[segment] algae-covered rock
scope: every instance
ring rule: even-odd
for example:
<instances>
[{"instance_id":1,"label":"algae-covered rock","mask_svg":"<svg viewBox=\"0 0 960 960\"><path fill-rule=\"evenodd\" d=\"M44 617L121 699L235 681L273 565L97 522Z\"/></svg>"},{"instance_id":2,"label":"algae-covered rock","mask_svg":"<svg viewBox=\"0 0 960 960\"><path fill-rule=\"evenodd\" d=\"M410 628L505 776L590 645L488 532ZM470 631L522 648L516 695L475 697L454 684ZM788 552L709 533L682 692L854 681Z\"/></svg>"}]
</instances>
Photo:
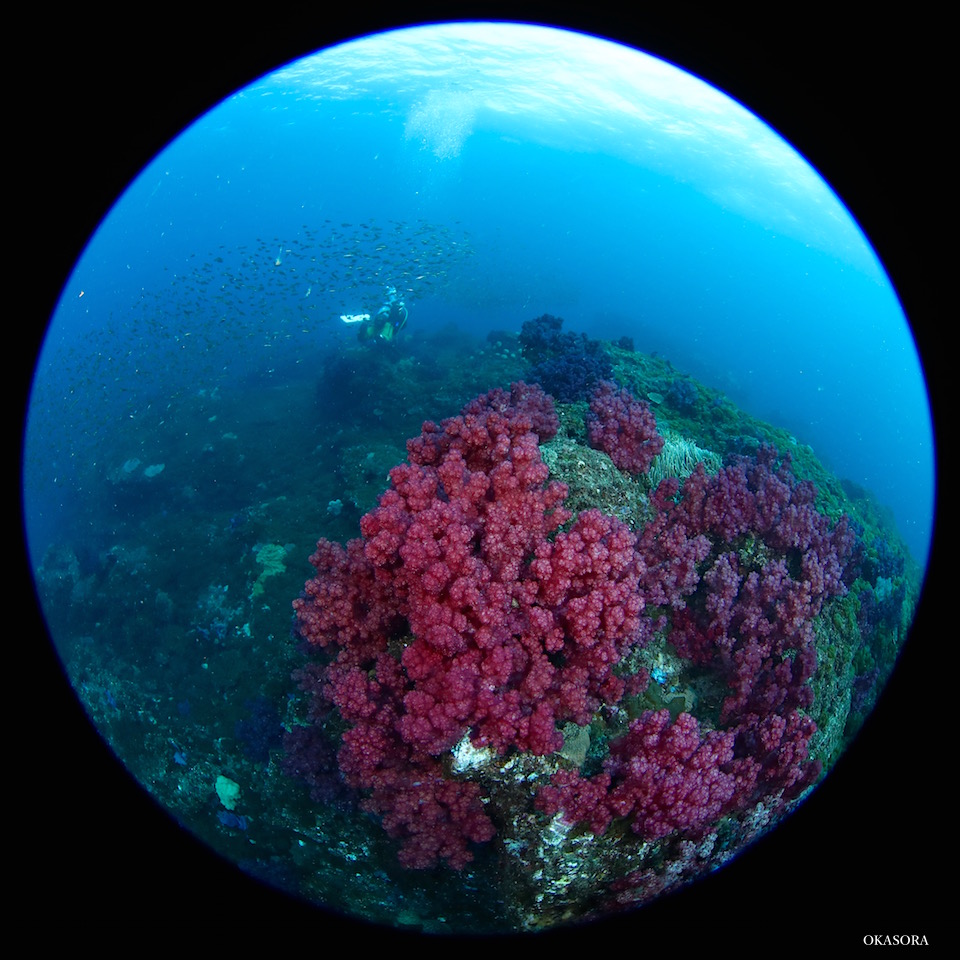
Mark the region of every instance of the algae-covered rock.
<instances>
[{"instance_id":1,"label":"algae-covered rock","mask_svg":"<svg viewBox=\"0 0 960 960\"><path fill-rule=\"evenodd\" d=\"M235 809L239 802L241 794L241 789L239 784L231 779L221 774L217 777L215 785L216 792L222 805L226 810L231 811Z\"/></svg>"},{"instance_id":2,"label":"algae-covered rock","mask_svg":"<svg viewBox=\"0 0 960 960\"><path fill-rule=\"evenodd\" d=\"M268 578L284 572L286 568L284 561L287 551L286 547L273 543L262 546L256 553L256 561L263 568L253 586L251 596L255 597L264 594L264 581Z\"/></svg>"}]
</instances>

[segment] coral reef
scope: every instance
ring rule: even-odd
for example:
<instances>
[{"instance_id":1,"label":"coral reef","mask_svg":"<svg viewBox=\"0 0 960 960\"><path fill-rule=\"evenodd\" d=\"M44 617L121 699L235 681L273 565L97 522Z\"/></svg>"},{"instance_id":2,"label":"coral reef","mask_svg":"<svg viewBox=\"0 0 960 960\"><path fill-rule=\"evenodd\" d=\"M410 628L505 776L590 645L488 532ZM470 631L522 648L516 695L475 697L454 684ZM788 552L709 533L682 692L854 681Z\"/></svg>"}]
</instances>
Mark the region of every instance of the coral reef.
<instances>
[{"instance_id":1,"label":"coral reef","mask_svg":"<svg viewBox=\"0 0 960 960\"><path fill-rule=\"evenodd\" d=\"M300 632L314 646L337 649L327 671L325 693L352 726L344 735L339 764L349 784L372 792L365 807L382 815L388 832L405 840L401 856L411 865L428 865L437 855L460 867L471 858L466 842L489 839L494 829L480 807L476 785L445 780L438 758L470 731L473 742L503 753L512 748L543 756L563 747L558 722L586 723L601 703L619 700L624 685L611 671L624 649L640 637L641 600L633 535L622 521L587 510L566 530L548 539L571 515L562 507L566 487L551 481L538 452L538 435L551 436L558 426L551 402L539 388L517 383L508 394L498 389L466 406L461 416L424 426L421 436L408 443L409 461L391 471L391 488L361 523L363 538L343 547L322 540L311 560L318 573L295 604Z\"/></svg>"},{"instance_id":2,"label":"coral reef","mask_svg":"<svg viewBox=\"0 0 960 960\"><path fill-rule=\"evenodd\" d=\"M595 832L604 832L614 816L630 816L634 831L653 841L675 829L694 833L717 820L721 813L743 812L761 800L794 798L820 774L820 761L808 761L808 746L817 726L804 712L814 702L810 681L818 664L813 624L827 598L846 593L842 572L855 543L845 517L834 525L812 507L813 485L795 482L786 459L778 464L776 450L762 447L755 462L743 460L709 476L700 464L679 489L676 480L665 480L653 496L659 513L642 531L637 547L648 572L641 584L646 599L670 607L669 640L681 658L709 668L729 689L712 721L718 728L701 737L697 719L684 712L670 726L668 711L646 712L632 722L627 734L611 743L603 772L587 780L568 770L559 771L537 800L542 811L552 814L562 811L567 819L586 821Z\"/></svg>"},{"instance_id":3,"label":"coral reef","mask_svg":"<svg viewBox=\"0 0 960 960\"><path fill-rule=\"evenodd\" d=\"M797 807L819 775L832 770L866 721L876 741L874 707L907 644L922 575L897 532L892 513L861 485L830 475L813 450L645 349L563 333L557 320L539 324L546 350L567 345L611 359L616 386L649 403L664 445L644 473L627 473L588 442L589 385L568 402L528 386L487 392L491 386L538 379L537 333L501 330L482 340L470 332L424 330L372 353L351 342L331 345L325 359L178 397L142 448L120 434L77 474L91 498L37 560L35 582L69 687L69 724L54 724L52 744L86 726L77 703L150 798L147 819L163 810L227 861L308 903L376 925L466 936L550 928L621 911L716 871ZM838 837L816 835L815 846L782 858L771 878L816 877ZM723 874L673 902L680 909L731 888ZM70 783L89 780L88 751L67 750ZM131 815L119 849L150 822ZM112 876L117 861L98 852L95 861ZM303 591L292 637L290 600ZM161 464L162 475L143 480L144 464ZM64 819L51 793L48 821ZM171 853L170 868L183 880L182 860ZM844 763L859 762L862 739ZM91 801L83 816L105 813Z\"/></svg>"},{"instance_id":4,"label":"coral reef","mask_svg":"<svg viewBox=\"0 0 960 960\"><path fill-rule=\"evenodd\" d=\"M361 522L362 537L343 546L321 539L311 561L317 573L294 604L299 634L323 657L298 677L315 702L311 713L326 723L331 706L344 725L338 757L340 773L399 846L404 867L467 866L481 845L522 816L553 817L603 835L614 821L627 822L643 843L696 840L751 811L783 808L815 780L821 767L808 753L817 726L808 713L817 658L813 623L827 599L845 593L844 568L855 541L846 519L834 523L815 509L813 484L794 480L788 458L765 446L710 475L699 461L683 481L669 476L652 493L636 530L596 508L570 513L566 485L550 479L538 445L554 436L560 424L552 403L540 387L519 382L479 397L440 425L429 421L407 445L408 460L390 471L390 487ZM586 428L619 468L634 474L646 471L664 444L648 407L608 381L598 386ZM638 657L654 637L669 641L673 657L712 677L697 711L646 707L651 674ZM519 768L528 786L518 795L507 772Z\"/></svg>"}]
</instances>

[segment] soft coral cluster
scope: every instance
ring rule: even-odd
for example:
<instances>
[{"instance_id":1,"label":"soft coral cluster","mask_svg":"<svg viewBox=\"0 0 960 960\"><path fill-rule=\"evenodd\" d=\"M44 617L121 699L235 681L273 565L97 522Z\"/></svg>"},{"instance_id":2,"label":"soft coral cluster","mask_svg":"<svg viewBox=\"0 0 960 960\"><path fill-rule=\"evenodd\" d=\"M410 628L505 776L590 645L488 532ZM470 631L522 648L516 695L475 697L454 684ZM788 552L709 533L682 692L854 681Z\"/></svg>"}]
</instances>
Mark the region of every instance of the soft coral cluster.
<instances>
[{"instance_id":1,"label":"soft coral cluster","mask_svg":"<svg viewBox=\"0 0 960 960\"><path fill-rule=\"evenodd\" d=\"M361 522L362 537L343 548L322 540L311 560L318 573L295 604L300 633L312 644L332 652L324 692L350 726L343 738L339 764L348 783L369 792L366 808L380 814L389 833L404 840L400 857L411 866L424 866L438 857L459 868L471 857L467 841L487 840L494 828L481 809L476 784L446 778L439 758L469 732L475 745L544 754L561 748L560 721L587 722L600 703L618 700L624 687L612 670L627 648L641 637L642 602L634 534L622 523L595 510L584 511L564 532L555 533L571 516L563 506L566 486L549 480L537 443L557 430L552 404L539 388L516 383L509 392L494 390L439 425L428 422L408 447L408 461L391 470L391 487Z\"/></svg>"},{"instance_id":2,"label":"soft coral cluster","mask_svg":"<svg viewBox=\"0 0 960 960\"><path fill-rule=\"evenodd\" d=\"M634 474L645 474L664 446L664 441L657 431L656 419L646 403L636 400L628 390L619 388L612 381L604 380L598 385L591 398L587 424L590 445L608 454L618 469Z\"/></svg>"},{"instance_id":3,"label":"soft coral cluster","mask_svg":"<svg viewBox=\"0 0 960 960\"><path fill-rule=\"evenodd\" d=\"M562 332L563 318L546 315L524 322L519 339L524 358L531 363L531 377L559 402L570 402L587 398L598 381L609 378L612 372L612 363L601 342L587 337L584 333Z\"/></svg>"},{"instance_id":4,"label":"soft coral cluster","mask_svg":"<svg viewBox=\"0 0 960 960\"><path fill-rule=\"evenodd\" d=\"M653 515L637 536L621 521L590 508L574 519L564 505L566 486L550 480L538 446L559 428L553 404L540 388L519 383L478 398L440 425L429 421L408 445L408 461L391 470L391 486L361 522L362 537L343 546L321 540L311 561L318 571L294 605L300 634L329 658L322 666L300 672L304 688L315 696L314 719L332 704L346 726L337 760L345 782L363 793L365 809L380 816L387 833L401 841L400 860L409 867L425 867L441 861L460 869L472 858L471 846L495 834L478 784L452 771L451 750L468 736L473 746L545 756L563 748L562 723L589 724L601 706L619 703L626 686L637 692L647 674L622 677L614 670L631 648L663 629L681 656L715 670L727 684L728 694L710 726L688 713L644 712L613 742L597 776L562 768L537 795L537 808L603 832L614 818L627 818L643 839L657 840L675 831L694 837L722 816L769 797L792 797L810 783L818 768L806 759L814 725L806 714L816 662L812 622L827 598L843 591L843 569L854 539L844 519L834 526L814 508L813 486L796 481L771 448L709 476L701 466L682 483L666 480L651 495ZM604 428L611 452L628 447L627 469L645 469L658 449L654 418L609 383L601 388L594 415L599 422L607 405L620 429Z\"/></svg>"},{"instance_id":5,"label":"soft coral cluster","mask_svg":"<svg viewBox=\"0 0 960 960\"><path fill-rule=\"evenodd\" d=\"M585 820L595 833L603 833L615 817L631 817L633 830L648 840L657 840L675 830L694 831L716 821L738 789L737 774L729 767L733 757L733 734L713 731L701 736L698 720L689 714L681 714L673 724L666 709L655 712L647 711L631 723L628 733L613 742L602 774L585 780L573 771L560 771L538 795L538 807L550 816L562 810L567 820Z\"/></svg>"},{"instance_id":6,"label":"soft coral cluster","mask_svg":"<svg viewBox=\"0 0 960 960\"><path fill-rule=\"evenodd\" d=\"M776 450L763 446L754 461L740 461L710 477L700 468L684 482L681 502L668 510L672 522L703 531L717 546L710 566L703 574L697 602L674 614L671 640L681 654L699 663L709 663L723 670L731 691L723 706L721 721L728 722L749 714L765 715L810 706L811 691L807 683L816 668L813 622L828 597L844 594L843 565L852 552L854 537L845 516L834 525L814 508L814 487L793 478L788 457L778 464Z\"/></svg>"},{"instance_id":7,"label":"soft coral cluster","mask_svg":"<svg viewBox=\"0 0 960 960\"><path fill-rule=\"evenodd\" d=\"M701 466L680 487L675 480L664 481L652 497L659 513L642 532L638 548L645 561L642 582L648 601L666 605L669 612L671 641L681 656L716 669L730 690L720 709L718 728L701 736L696 719L682 713L671 726L666 712L644 714L631 723L628 733L613 744L603 773L587 780L571 770L559 772L537 800L542 810L586 822L597 832L604 830L613 816L631 815L634 830L653 841L673 829L694 833L722 814L742 809L764 796L794 797L818 776L819 764L806 759L815 724L803 711L813 701L809 681L817 667L813 621L828 597L844 593L843 570L854 538L845 517L834 525L814 508L814 487L794 480L787 457L778 465L776 450L764 446L754 461L740 461L709 477Z\"/></svg>"}]
</instances>

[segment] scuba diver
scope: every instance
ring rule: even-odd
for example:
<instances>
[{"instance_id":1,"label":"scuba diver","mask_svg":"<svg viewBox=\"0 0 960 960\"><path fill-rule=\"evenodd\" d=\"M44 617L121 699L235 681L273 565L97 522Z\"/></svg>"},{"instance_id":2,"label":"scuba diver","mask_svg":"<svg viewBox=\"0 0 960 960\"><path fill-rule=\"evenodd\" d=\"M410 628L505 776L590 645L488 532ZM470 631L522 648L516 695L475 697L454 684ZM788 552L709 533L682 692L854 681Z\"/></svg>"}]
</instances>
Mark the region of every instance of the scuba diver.
<instances>
[{"instance_id":1,"label":"scuba diver","mask_svg":"<svg viewBox=\"0 0 960 960\"><path fill-rule=\"evenodd\" d=\"M374 339L379 339L389 342L405 326L408 315L407 307L397 292L396 287L390 286L387 290L387 300L373 318L368 314L341 316L341 320L348 323L359 322L358 340L363 341Z\"/></svg>"}]
</instances>

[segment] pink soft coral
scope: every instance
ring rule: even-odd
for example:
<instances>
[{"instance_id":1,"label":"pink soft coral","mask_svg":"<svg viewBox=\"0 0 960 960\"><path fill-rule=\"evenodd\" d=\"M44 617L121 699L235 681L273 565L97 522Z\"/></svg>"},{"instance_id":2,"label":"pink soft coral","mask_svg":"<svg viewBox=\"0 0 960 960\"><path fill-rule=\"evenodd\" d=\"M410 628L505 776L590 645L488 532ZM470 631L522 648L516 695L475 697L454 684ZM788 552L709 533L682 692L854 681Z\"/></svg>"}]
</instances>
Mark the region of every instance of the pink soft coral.
<instances>
[{"instance_id":1,"label":"pink soft coral","mask_svg":"<svg viewBox=\"0 0 960 960\"><path fill-rule=\"evenodd\" d=\"M608 454L618 469L633 474L642 474L648 471L653 460L662 450L664 441L657 431L656 419L647 404L636 400L628 390L620 389L610 381L601 381L591 398L588 420L588 432L590 445Z\"/></svg>"}]
</instances>

